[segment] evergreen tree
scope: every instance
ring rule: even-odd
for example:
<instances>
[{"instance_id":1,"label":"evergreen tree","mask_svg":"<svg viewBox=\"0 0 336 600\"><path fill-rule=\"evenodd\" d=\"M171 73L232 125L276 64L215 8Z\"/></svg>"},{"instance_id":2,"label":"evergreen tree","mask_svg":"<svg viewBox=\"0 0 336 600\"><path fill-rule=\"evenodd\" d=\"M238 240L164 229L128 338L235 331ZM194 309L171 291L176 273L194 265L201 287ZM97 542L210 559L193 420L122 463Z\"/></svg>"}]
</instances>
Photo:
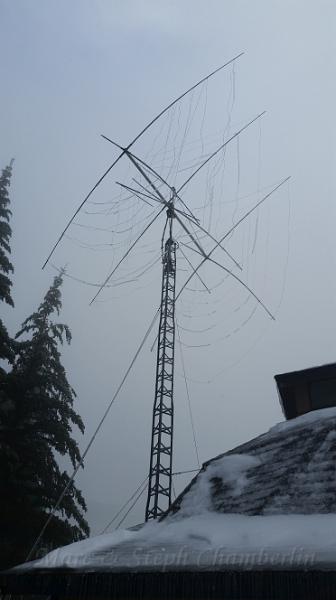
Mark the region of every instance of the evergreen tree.
<instances>
[{"instance_id":1,"label":"evergreen tree","mask_svg":"<svg viewBox=\"0 0 336 600\"><path fill-rule=\"evenodd\" d=\"M9 224L11 213L9 208L10 202L8 190L9 190L12 171L13 159L8 167L4 168L0 180L0 300L5 302L10 305L14 306L13 300L11 294L11 289L12 283L9 276L14 271L13 266L8 257L11 251L10 244L11 233L11 228ZM11 362L14 357L11 341L6 328L0 317L0 359L5 359ZM0 377L4 375L3 369L0 369Z\"/></svg>"},{"instance_id":2,"label":"evergreen tree","mask_svg":"<svg viewBox=\"0 0 336 600\"><path fill-rule=\"evenodd\" d=\"M84 428L82 420L73 407L75 392L69 384L60 359L59 344L71 343L71 334L67 325L53 322L52 316L55 312L59 314L61 306L62 273L55 277L53 284L47 292L37 311L25 320L15 338L24 338L18 346L16 360L5 381L7 404L5 423L0 424L0 470L8 486L0 499L0 560L4 567L24 561L47 518L69 480L68 474L61 470L55 458L55 452L69 457L74 467L81 459L76 441L72 438L72 426L77 426L83 434ZM48 549L82 539L89 534L89 527L83 515L87 508L82 494L72 483L44 534L42 546Z\"/></svg>"},{"instance_id":3,"label":"evergreen tree","mask_svg":"<svg viewBox=\"0 0 336 600\"><path fill-rule=\"evenodd\" d=\"M14 307L14 304L11 295L11 289L12 283L9 278L8 275L14 271L13 266L8 257L11 251L9 244L12 232L9 223L11 212L9 208L10 202L8 191L10 186L10 182L12 173L12 169L13 159L8 167L4 168L0 180L0 299Z\"/></svg>"}]
</instances>

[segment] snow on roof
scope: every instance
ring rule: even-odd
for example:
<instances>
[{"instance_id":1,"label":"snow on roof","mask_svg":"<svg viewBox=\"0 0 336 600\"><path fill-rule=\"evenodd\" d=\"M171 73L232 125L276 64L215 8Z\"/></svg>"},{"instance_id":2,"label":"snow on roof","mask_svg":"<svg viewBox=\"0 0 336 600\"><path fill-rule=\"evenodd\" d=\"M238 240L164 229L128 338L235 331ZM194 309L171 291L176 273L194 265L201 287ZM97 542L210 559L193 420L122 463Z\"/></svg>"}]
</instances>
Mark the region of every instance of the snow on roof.
<instances>
[{"instance_id":1,"label":"snow on roof","mask_svg":"<svg viewBox=\"0 0 336 600\"><path fill-rule=\"evenodd\" d=\"M201 513L205 505L208 510L224 513L238 513L247 515L336 513L336 496L335 487L336 465L336 407L311 412L274 426L266 433L240 446L205 463L202 469L172 505L167 518L176 513L181 518Z\"/></svg>"},{"instance_id":2,"label":"snow on roof","mask_svg":"<svg viewBox=\"0 0 336 600\"><path fill-rule=\"evenodd\" d=\"M314 410L292 419L288 421L281 422L271 428L269 431L274 433L281 432L285 432L292 428L304 427L308 425L316 423L316 422L326 420L324 419L336 418L336 407L331 407L318 410Z\"/></svg>"},{"instance_id":3,"label":"snow on roof","mask_svg":"<svg viewBox=\"0 0 336 600\"><path fill-rule=\"evenodd\" d=\"M140 531L120 531L95 537L55 550L42 559L24 567L42 570L60 568L68 568L84 571L117 571L130 570L134 571L204 570L223 570L232 568L245 569L308 569L312 567L335 568L336 560L336 515L290 515L260 516L228 515L206 512L200 515L176 521L172 520L148 523Z\"/></svg>"},{"instance_id":4,"label":"snow on roof","mask_svg":"<svg viewBox=\"0 0 336 600\"><path fill-rule=\"evenodd\" d=\"M306 569L316 565L332 569L336 567L336 504L335 481L336 459L336 407L312 412L274 427L268 432L208 462L172 506L166 517L159 522L149 522L140 529L121 531L99 536L58 549L42 559L18 568L49 569L64 567L88 571L93 570L109 570L117 571L230 569L234 566L239 569Z\"/></svg>"}]
</instances>

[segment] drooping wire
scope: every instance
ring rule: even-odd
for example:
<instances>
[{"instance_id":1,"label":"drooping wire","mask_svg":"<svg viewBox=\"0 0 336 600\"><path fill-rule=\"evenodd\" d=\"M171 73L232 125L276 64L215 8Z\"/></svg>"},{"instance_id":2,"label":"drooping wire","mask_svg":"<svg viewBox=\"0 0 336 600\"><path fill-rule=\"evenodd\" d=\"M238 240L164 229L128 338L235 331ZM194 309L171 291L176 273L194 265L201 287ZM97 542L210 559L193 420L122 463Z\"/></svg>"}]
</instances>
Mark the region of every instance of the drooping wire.
<instances>
[{"instance_id":1,"label":"drooping wire","mask_svg":"<svg viewBox=\"0 0 336 600\"><path fill-rule=\"evenodd\" d=\"M179 326L176 318L175 321L178 334L180 349L181 360L183 372L185 384L187 397L189 414L191 425L194 445L197 463L200 469L200 464L198 446L197 442L194 422L192 410L191 402L187 380L186 375L184 358L181 339Z\"/></svg>"},{"instance_id":2,"label":"drooping wire","mask_svg":"<svg viewBox=\"0 0 336 600\"><path fill-rule=\"evenodd\" d=\"M100 533L100 535L104 534L116 520L127 506L134 498L140 492L139 496L134 503L131 508L119 523L117 527L118 528L129 514L130 510L134 507L136 503L139 499L146 488L145 485L148 480L148 475L140 484L133 493L126 501L117 512L108 524L104 528ZM176 476L199 472L200 468L199 466L197 469L192 469L174 472L173 471L172 476ZM176 497L176 492L174 492L174 493ZM143 487L145 488L142 490Z\"/></svg>"},{"instance_id":3,"label":"drooping wire","mask_svg":"<svg viewBox=\"0 0 336 600\"><path fill-rule=\"evenodd\" d=\"M104 534L116 520L127 506L134 498L142 488L147 481L148 479L148 474L146 477L140 484L135 491L127 500L121 507L110 521L100 533L100 534Z\"/></svg>"},{"instance_id":4,"label":"drooping wire","mask_svg":"<svg viewBox=\"0 0 336 600\"><path fill-rule=\"evenodd\" d=\"M186 140L188 132L194 113L191 116L191 112L193 100L193 93L192 93L189 100L189 104L187 117L181 142L179 145L179 150L175 168L175 178L176 180L177 170L178 170L181 159L182 154Z\"/></svg>"},{"instance_id":5,"label":"drooping wire","mask_svg":"<svg viewBox=\"0 0 336 600\"><path fill-rule=\"evenodd\" d=\"M204 140L203 131L205 122L205 118L207 109L208 93L208 82L206 82L204 88L205 92L205 96L203 112L200 129L201 147L201 155L205 154L204 153Z\"/></svg>"},{"instance_id":6,"label":"drooping wire","mask_svg":"<svg viewBox=\"0 0 336 600\"><path fill-rule=\"evenodd\" d=\"M218 147L187 179L178 189L177 192L179 194L183 188L187 185L194 176L220 152L234 139L238 136L251 125L266 113L266 111L264 111L258 115L253 119L241 128L234 134L225 142Z\"/></svg>"},{"instance_id":7,"label":"drooping wire","mask_svg":"<svg viewBox=\"0 0 336 600\"><path fill-rule=\"evenodd\" d=\"M147 485L145 484L142 489L137 496L129 508L126 513L123 517L119 522L116 527L117 530L120 527L127 517L138 501L142 495L145 491L147 487Z\"/></svg>"},{"instance_id":8,"label":"drooping wire","mask_svg":"<svg viewBox=\"0 0 336 600\"><path fill-rule=\"evenodd\" d=\"M175 476L187 474L197 472L199 471L199 468L195 468L197 469L192 469L181 471L173 472L172 475Z\"/></svg>"},{"instance_id":9,"label":"drooping wire","mask_svg":"<svg viewBox=\"0 0 336 600\"><path fill-rule=\"evenodd\" d=\"M236 142L237 164L237 172L236 193L236 197L235 195L236 203L235 208L232 215L232 224L234 224L236 219L236 215L239 209L239 197L240 187L241 175L240 154L240 139L237 135Z\"/></svg>"},{"instance_id":10,"label":"drooping wire","mask_svg":"<svg viewBox=\"0 0 336 600\"><path fill-rule=\"evenodd\" d=\"M242 52L207 75L171 102L152 119L135 137L127 146L126 149L130 149L137 140L164 114L184 97L204 82L208 80L227 66L235 61L245 53ZM66 233L71 224L90 197L113 168L125 154L125 149L124 149L107 169L91 189L80 204L68 222L53 246L42 267L44 269L46 265L54 252Z\"/></svg>"},{"instance_id":11,"label":"drooping wire","mask_svg":"<svg viewBox=\"0 0 336 600\"><path fill-rule=\"evenodd\" d=\"M157 218L158 218L165 208L165 206L163 206L163 207L150 222L138 237L129 248L122 258L119 261L112 271L108 275L96 294L95 295L91 301L90 304L92 304L100 293L104 288L111 278L116 270L124 259L125 259L140 239L151 226Z\"/></svg>"},{"instance_id":12,"label":"drooping wire","mask_svg":"<svg viewBox=\"0 0 336 600\"><path fill-rule=\"evenodd\" d=\"M290 249L291 239L291 228L290 230L291 222L291 206L290 185L288 181L287 191L288 197L288 206L287 229L287 248L284 269L283 281L280 296L279 304L276 310L279 311L283 301L286 285L289 260Z\"/></svg>"},{"instance_id":13,"label":"drooping wire","mask_svg":"<svg viewBox=\"0 0 336 600\"><path fill-rule=\"evenodd\" d=\"M179 248L179 249L183 257L191 268L194 269L193 265L192 264L189 260L185 253L183 251L180 245ZM198 273L197 272L197 276L203 286L208 293L212 293L211 292L208 287Z\"/></svg>"},{"instance_id":14,"label":"drooping wire","mask_svg":"<svg viewBox=\"0 0 336 600\"><path fill-rule=\"evenodd\" d=\"M262 131L261 122L259 122L259 129L258 152L258 166L257 179L257 183L258 197L260 193L261 177L261 171L262 165L261 161L262 157L262 150L261 146L262 142ZM256 222L255 227L255 231L253 244L252 249L252 255L255 251L257 239L257 235L259 226L259 212L257 212Z\"/></svg>"},{"instance_id":15,"label":"drooping wire","mask_svg":"<svg viewBox=\"0 0 336 600\"><path fill-rule=\"evenodd\" d=\"M224 372L236 366L244 360L250 353L261 341L263 339L268 327L266 323L259 335L237 359L231 362L211 376L211 380L207 379L205 380L195 379L188 376L188 380L198 384L209 384L223 375ZM284 270L284 274L282 280L281 292L279 302L274 312L275 316L277 316L280 310L284 295L286 285L287 273L290 249L290 221L291 213L290 190L290 185L288 181L287 185L288 193L288 205L287 228L288 235L287 236L287 249ZM256 308L255 307L244 322L239 329L246 325L249 320L251 319ZM220 338L211 344L219 342L224 338Z\"/></svg>"},{"instance_id":16,"label":"drooping wire","mask_svg":"<svg viewBox=\"0 0 336 600\"><path fill-rule=\"evenodd\" d=\"M225 267L220 263L212 259L210 256L212 254L212 250L208 255L205 256L202 261L190 276L183 286L180 290L176 298L177 301L182 292L185 288L190 279L195 275L197 271L207 260L216 265L227 273L245 288L257 301L264 310L269 316L273 320L275 320L274 315L270 311L265 304L246 283L238 277L230 270ZM200 252L194 248L190 247L192 250L202 256Z\"/></svg>"},{"instance_id":17,"label":"drooping wire","mask_svg":"<svg viewBox=\"0 0 336 600\"><path fill-rule=\"evenodd\" d=\"M285 183L290 179L290 176L281 181L280 183L267 194L255 205L246 213L220 238L219 243L222 243L231 233L238 226L263 203L276 191ZM211 256L218 246L217 243L213 248L208 254L207 257L202 260L191 275L190 275L181 288L176 298L176 301L182 293L185 288L198 270ZM231 271L231 275L236 279L239 280ZM245 285L247 284L242 283L243 287L249 287ZM222 268L225 268L221 265L218 265ZM229 269L224 269L227 271Z\"/></svg>"}]
</instances>

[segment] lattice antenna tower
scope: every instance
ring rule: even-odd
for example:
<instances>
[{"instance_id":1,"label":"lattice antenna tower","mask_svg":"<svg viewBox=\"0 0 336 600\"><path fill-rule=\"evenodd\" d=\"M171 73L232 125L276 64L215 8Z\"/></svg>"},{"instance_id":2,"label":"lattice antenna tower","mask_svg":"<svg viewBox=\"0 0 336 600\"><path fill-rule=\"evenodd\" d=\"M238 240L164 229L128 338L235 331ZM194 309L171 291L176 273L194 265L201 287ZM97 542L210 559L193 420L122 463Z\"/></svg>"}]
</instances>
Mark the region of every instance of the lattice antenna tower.
<instances>
[{"instance_id":1,"label":"lattice antenna tower","mask_svg":"<svg viewBox=\"0 0 336 600\"><path fill-rule=\"evenodd\" d=\"M148 491L145 515L146 520L159 517L164 513L171 503L172 480L174 406L175 321L176 258L177 243L173 237L173 221L175 216L174 205L176 198L174 190L168 203L166 227L168 234L167 238L162 237L162 280L159 328L157 346L157 356L155 386L155 393L153 410Z\"/></svg>"}]
</instances>

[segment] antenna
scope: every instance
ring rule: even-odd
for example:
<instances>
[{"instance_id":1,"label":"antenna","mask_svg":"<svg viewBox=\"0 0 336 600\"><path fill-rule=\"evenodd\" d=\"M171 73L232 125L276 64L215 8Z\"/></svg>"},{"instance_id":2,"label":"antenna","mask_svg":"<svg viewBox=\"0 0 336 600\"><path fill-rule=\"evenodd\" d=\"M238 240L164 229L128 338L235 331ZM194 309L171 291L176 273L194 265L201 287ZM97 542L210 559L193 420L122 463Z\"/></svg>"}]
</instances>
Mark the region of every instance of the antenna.
<instances>
[{"instance_id":1,"label":"antenna","mask_svg":"<svg viewBox=\"0 0 336 600\"><path fill-rule=\"evenodd\" d=\"M220 240L216 240L211 234L190 216L175 207L179 197L175 188L164 181L162 177L141 159L125 149L125 153L153 191L150 195L151 199L157 201L162 207L127 251L113 270L107 277L92 301L94 301L122 262L153 223L166 208L166 219L161 240L162 258L161 299L159 310L160 316L158 334L154 401L152 417L152 426L147 498L145 514L146 521L159 518L167 511L171 503L173 465L174 401L175 326L175 303L193 276L199 276L198 271L205 262L209 261L230 275L252 295L270 318L274 320L274 316L264 303L249 286L232 271L211 257L215 249L220 247L228 254L222 243L236 227L289 179L285 179L263 198L238 221ZM181 244L202 256L202 261L192 272L176 297L176 255L179 245L173 234L175 220L177 221L190 239L191 245ZM213 249L207 254L183 220L190 221L216 243ZM145 166L165 183L170 192L168 201L143 168ZM139 194L139 190L125 186L127 190ZM186 210L190 213L188 206L184 203ZM237 261L231 257L236 266ZM200 171L199 167L194 175ZM206 289L206 284L201 280Z\"/></svg>"},{"instance_id":2,"label":"antenna","mask_svg":"<svg viewBox=\"0 0 336 600\"><path fill-rule=\"evenodd\" d=\"M241 56L240 54L205 77L173 101L164 109L125 147L105 136L101 136L120 150L120 154L92 188L75 212L53 247L43 266L45 266L76 216L94 191L122 157L127 158L143 179L139 182L133 178L136 188L121 182L116 182L119 186L156 210L154 216L132 243L106 278L91 301L91 305L107 285L123 262L156 221L166 212L161 239L161 258L162 262L161 285L161 301L156 315L160 315L157 339L156 368L149 467L147 498L145 514L146 521L159 518L165 513L171 504L173 465L174 401L175 331L175 305L191 279L196 276L209 294L211 291L199 273L200 268L207 262L224 271L253 296L269 317L274 319L272 313L259 297L232 269L242 269L241 265L229 252L223 244L232 232L268 198L290 178L284 179L243 216L218 240L204 227L193 213L181 195L191 180L230 143L264 115L263 111L228 138L195 169L177 189L162 177L153 167L131 151L131 147L158 119L187 94ZM191 272L176 295L176 257L178 250L191 269ZM175 224L182 228L184 237L188 238L188 245L181 241L181 245L201 256L201 261L195 268L179 244L179 240L174 234ZM220 249L233 264L231 269L211 257L216 249ZM210 251L205 251L197 236L200 231L215 244Z\"/></svg>"}]
</instances>

